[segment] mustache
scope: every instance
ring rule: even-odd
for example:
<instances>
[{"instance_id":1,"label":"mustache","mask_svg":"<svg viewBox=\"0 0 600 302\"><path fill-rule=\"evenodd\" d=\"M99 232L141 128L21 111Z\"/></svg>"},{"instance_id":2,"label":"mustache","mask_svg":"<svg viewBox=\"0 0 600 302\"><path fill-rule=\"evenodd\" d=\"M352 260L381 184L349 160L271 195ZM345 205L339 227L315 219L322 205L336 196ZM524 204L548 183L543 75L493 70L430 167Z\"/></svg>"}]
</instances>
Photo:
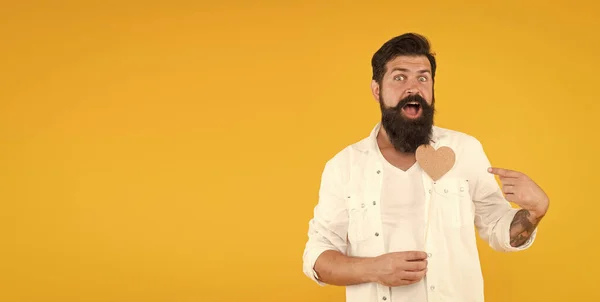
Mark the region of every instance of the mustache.
<instances>
[{"instance_id":1,"label":"mustache","mask_svg":"<svg viewBox=\"0 0 600 302\"><path fill-rule=\"evenodd\" d=\"M410 95L401 100L400 101L397 105L392 108L397 111L399 111L400 110L409 103L415 102L419 103L422 108L426 108L430 106L423 97L417 94L413 94L415 95Z\"/></svg>"}]
</instances>

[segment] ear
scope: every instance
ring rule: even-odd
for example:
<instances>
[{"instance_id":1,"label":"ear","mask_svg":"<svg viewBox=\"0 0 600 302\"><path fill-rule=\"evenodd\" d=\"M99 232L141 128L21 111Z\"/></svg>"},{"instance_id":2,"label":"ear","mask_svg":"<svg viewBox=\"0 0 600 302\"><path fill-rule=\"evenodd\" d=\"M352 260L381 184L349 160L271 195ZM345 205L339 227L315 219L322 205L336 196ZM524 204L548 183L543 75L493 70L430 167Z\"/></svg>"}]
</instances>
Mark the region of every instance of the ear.
<instances>
[{"instance_id":1,"label":"ear","mask_svg":"<svg viewBox=\"0 0 600 302\"><path fill-rule=\"evenodd\" d=\"M374 80L372 80L371 84L371 88L374 99L378 102L380 101L380 87L378 83Z\"/></svg>"}]
</instances>

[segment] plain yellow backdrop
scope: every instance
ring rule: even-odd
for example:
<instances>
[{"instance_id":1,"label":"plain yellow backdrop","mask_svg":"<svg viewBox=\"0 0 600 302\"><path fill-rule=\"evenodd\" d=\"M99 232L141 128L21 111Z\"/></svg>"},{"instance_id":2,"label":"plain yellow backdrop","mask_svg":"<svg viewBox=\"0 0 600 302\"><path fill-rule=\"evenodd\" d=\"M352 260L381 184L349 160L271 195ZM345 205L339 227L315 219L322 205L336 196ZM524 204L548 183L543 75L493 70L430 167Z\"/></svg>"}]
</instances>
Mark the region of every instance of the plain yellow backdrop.
<instances>
[{"instance_id":1,"label":"plain yellow backdrop","mask_svg":"<svg viewBox=\"0 0 600 302\"><path fill-rule=\"evenodd\" d=\"M599 229L597 120L599 116L597 72L600 67L598 5L591 1L511 1L507 2L451 1L276 2L78 1L3 1L0 8L0 301L344 301L344 288L317 286L302 274L302 254L324 164L335 152L367 135L380 116L378 107L370 93L370 57L385 40L411 30L430 37L440 65L436 79L437 125L472 134L481 140L493 165L526 172L545 189L551 198L550 212L541 225L538 240L530 250L516 254L498 254L480 242L487 301L600 301L597 280L600 250L594 233Z\"/></svg>"}]
</instances>

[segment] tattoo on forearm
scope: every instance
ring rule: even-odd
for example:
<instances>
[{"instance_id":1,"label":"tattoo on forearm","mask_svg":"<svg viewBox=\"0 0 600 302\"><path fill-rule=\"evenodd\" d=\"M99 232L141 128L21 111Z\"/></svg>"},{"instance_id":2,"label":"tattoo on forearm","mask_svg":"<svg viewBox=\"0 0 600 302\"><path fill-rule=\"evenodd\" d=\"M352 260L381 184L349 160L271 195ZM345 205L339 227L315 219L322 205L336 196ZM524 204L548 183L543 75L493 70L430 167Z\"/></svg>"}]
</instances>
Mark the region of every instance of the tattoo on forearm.
<instances>
[{"instance_id":1,"label":"tattoo on forearm","mask_svg":"<svg viewBox=\"0 0 600 302\"><path fill-rule=\"evenodd\" d=\"M537 226L542 217L535 219L531 218L528 210L520 209L515 215L510 227L510 242L511 246L516 247L521 245L525 243L530 237Z\"/></svg>"}]
</instances>

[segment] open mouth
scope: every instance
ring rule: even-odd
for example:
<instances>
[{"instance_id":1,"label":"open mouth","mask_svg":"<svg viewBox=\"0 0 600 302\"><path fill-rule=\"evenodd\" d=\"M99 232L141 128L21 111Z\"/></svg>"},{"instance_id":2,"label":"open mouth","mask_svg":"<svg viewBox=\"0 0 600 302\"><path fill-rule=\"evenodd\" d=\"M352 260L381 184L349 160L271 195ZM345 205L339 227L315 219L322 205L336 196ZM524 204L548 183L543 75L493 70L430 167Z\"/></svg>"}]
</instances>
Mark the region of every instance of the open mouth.
<instances>
[{"instance_id":1,"label":"open mouth","mask_svg":"<svg viewBox=\"0 0 600 302\"><path fill-rule=\"evenodd\" d=\"M421 105L417 102L411 102L409 103L408 103L402 107L402 111L406 117L410 118L416 118L420 116L422 112L422 110Z\"/></svg>"}]
</instances>

